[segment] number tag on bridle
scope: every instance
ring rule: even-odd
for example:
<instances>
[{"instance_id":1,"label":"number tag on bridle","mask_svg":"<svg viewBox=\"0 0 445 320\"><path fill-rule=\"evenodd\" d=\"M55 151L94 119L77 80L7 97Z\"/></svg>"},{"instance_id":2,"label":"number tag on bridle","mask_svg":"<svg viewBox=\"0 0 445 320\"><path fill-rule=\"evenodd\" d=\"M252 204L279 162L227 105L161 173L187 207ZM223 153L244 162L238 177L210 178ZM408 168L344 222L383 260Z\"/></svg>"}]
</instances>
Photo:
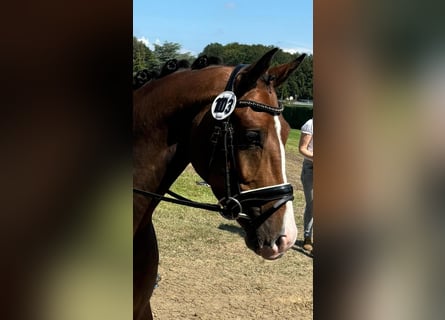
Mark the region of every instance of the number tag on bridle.
<instances>
[{"instance_id":1,"label":"number tag on bridle","mask_svg":"<svg viewBox=\"0 0 445 320\"><path fill-rule=\"evenodd\" d=\"M230 91L224 91L217 96L213 102L211 108L211 112L213 117L217 120L222 120L228 117L235 109L237 100L234 92Z\"/></svg>"}]
</instances>

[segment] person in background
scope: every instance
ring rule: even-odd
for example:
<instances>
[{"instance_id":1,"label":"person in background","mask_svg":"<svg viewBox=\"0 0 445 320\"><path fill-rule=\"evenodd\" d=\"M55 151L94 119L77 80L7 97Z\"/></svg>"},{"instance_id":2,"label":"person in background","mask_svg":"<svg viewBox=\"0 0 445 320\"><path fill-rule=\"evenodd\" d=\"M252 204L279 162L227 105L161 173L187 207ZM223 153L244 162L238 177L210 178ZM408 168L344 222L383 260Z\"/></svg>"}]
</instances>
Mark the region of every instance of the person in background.
<instances>
[{"instance_id":1,"label":"person in background","mask_svg":"<svg viewBox=\"0 0 445 320\"><path fill-rule=\"evenodd\" d=\"M299 151L304 157L302 168L301 176L306 204L304 212L304 238L303 249L312 254L313 252L313 243L312 239L313 227L313 120L311 117L301 128L301 134L299 144Z\"/></svg>"}]
</instances>

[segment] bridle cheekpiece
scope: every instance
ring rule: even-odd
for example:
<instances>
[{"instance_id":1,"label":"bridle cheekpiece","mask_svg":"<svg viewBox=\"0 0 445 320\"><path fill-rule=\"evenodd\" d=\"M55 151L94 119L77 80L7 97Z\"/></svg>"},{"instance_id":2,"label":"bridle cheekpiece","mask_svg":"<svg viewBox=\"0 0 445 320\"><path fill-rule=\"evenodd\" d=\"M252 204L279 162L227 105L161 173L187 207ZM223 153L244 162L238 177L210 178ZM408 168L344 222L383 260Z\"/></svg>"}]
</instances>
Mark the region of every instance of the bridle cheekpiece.
<instances>
[{"instance_id":1,"label":"bridle cheekpiece","mask_svg":"<svg viewBox=\"0 0 445 320\"><path fill-rule=\"evenodd\" d=\"M217 121L211 140L213 147L212 156L209 165L210 166L217 146L221 141L225 159L225 196L218 201L222 208L221 215L228 219L243 219L248 220L251 227L255 229L259 227L262 223L287 202L293 200L293 189L291 184L286 183L258 188L244 191L240 191L240 184L237 178L237 174L233 172L237 165L235 158L235 153L233 139L234 130L230 120L230 116L236 107L249 107L258 112L265 112L274 116L280 115L284 108L281 106L277 108L250 100L241 100L236 103L236 96L234 92L234 84L236 76L245 65L242 64L235 67L229 79L224 92L216 97L211 109L212 115ZM255 207L260 208L271 201L275 201L271 207L257 216L251 216L242 209L248 207Z\"/></svg>"}]
</instances>

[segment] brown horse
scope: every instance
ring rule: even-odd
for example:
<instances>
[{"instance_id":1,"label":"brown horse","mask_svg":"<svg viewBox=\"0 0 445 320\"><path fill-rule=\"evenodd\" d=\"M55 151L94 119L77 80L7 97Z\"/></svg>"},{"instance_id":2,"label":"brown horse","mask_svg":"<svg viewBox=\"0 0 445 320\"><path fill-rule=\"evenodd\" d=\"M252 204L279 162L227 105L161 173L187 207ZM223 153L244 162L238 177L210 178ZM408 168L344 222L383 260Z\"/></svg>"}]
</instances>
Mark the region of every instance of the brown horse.
<instances>
[{"instance_id":1,"label":"brown horse","mask_svg":"<svg viewBox=\"0 0 445 320\"><path fill-rule=\"evenodd\" d=\"M134 319L152 319L149 299L154 288L159 258L156 238L152 222L152 215L160 199L190 162L198 173L211 187L214 194L219 201L216 206L224 217L236 219L246 232L246 245L265 259L278 259L296 241L297 233L292 205L293 191L286 178L284 147L290 128L282 116L275 88L284 82L303 60L304 55L289 63L270 67L271 59L278 49L272 49L253 64L234 67L224 66L211 66L197 70L180 70L161 79L154 80L134 92L134 118L133 122L134 138L133 152L134 160L134 189L149 191L148 197L136 192L134 197Z\"/></svg>"}]
</instances>

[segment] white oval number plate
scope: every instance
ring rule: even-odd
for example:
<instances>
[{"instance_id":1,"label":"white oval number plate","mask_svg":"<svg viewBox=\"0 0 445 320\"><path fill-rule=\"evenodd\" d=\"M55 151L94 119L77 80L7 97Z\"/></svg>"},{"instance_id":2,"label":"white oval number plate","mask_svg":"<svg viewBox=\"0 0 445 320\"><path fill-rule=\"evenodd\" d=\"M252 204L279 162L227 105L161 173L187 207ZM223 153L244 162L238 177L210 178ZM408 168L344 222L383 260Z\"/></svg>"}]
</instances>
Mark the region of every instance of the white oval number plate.
<instances>
[{"instance_id":1,"label":"white oval number plate","mask_svg":"<svg viewBox=\"0 0 445 320\"><path fill-rule=\"evenodd\" d=\"M231 91L225 91L221 93L215 98L215 99L212 104L211 111L213 117L217 120L222 120L228 117L235 109L237 100L236 97L235 93Z\"/></svg>"}]
</instances>

